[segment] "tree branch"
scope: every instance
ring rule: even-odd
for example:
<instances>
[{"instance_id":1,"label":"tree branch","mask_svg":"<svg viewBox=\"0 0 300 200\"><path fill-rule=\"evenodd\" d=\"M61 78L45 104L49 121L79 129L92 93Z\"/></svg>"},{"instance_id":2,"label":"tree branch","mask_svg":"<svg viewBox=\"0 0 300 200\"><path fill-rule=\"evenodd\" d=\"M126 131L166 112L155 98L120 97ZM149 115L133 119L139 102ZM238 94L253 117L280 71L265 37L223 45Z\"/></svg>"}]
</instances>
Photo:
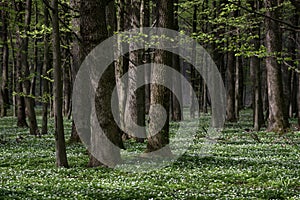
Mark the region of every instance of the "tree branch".
<instances>
[{"instance_id":1,"label":"tree branch","mask_svg":"<svg viewBox=\"0 0 300 200\"><path fill-rule=\"evenodd\" d=\"M261 13L251 10L245 7L233 2L229 1L228 3L232 4L250 13L251 13L267 18L271 20L285 25L293 29L294 31L299 32L300 32L300 27L289 23L282 20L276 19Z\"/></svg>"}]
</instances>

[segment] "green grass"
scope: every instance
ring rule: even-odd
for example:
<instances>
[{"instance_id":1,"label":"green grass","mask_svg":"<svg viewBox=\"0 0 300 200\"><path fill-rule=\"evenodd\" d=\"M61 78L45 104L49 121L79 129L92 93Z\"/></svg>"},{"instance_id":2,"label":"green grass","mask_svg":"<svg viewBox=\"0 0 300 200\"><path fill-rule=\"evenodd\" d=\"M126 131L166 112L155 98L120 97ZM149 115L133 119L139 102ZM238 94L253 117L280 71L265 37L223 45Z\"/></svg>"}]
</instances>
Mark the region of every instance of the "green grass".
<instances>
[{"instance_id":1,"label":"green grass","mask_svg":"<svg viewBox=\"0 0 300 200\"><path fill-rule=\"evenodd\" d=\"M102 168L87 168L88 157L86 149L80 144L67 144L67 150L70 167L69 169L56 169L55 164L55 152L54 139L52 134L47 135L40 138L28 135L28 130L16 128L16 119L11 117L0 119L0 138L3 144L0 144L0 199L300 199L300 132L289 133L280 139L275 133L257 132L262 143L257 143L245 129L251 128L251 113L243 110L239 124L227 124L227 128L223 132L217 143L210 152L209 156L201 156L200 152L203 145L203 132L196 133L194 143L184 155L171 165L164 168L149 172L137 173L131 173L117 170ZM68 139L70 131L70 121L65 120L66 132ZM128 141L129 151L133 151L135 145L132 141ZM49 131L53 133L53 121L50 121ZM20 135L25 138L18 143L15 139ZM175 131L177 124L172 123L172 127ZM139 149L142 151L143 145Z\"/></svg>"}]
</instances>

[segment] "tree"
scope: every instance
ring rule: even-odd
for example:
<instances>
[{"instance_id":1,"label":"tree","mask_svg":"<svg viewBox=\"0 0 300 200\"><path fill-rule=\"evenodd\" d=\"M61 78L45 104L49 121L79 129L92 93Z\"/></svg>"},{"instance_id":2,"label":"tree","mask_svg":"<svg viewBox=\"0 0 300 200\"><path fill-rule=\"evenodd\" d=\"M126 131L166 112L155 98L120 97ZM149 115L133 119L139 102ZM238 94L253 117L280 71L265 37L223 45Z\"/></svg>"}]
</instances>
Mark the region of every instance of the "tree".
<instances>
[{"instance_id":1,"label":"tree","mask_svg":"<svg viewBox=\"0 0 300 200\"><path fill-rule=\"evenodd\" d=\"M261 74L261 59L256 56L252 56L250 59L250 65L251 77L253 81L253 118L254 130L259 131L263 124L264 124L263 107L262 96L261 89L262 85ZM259 37L252 40L255 50L259 50L260 45L260 41ZM250 1L252 9L255 10L259 10L259 1ZM253 32L259 36L260 36L260 32L259 27L258 28L254 28Z\"/></svg>"},{"instance_id":2,"label":"tree","mask_svg":"<svg viewBox=\"0 0 300 200\"><path fill-rule=\"evenodd\" d=\"M25 13L23 25L22 30L19 26L19 32L17 35L18 44L19 48L17 60L18 74L19 81L18 86L18 90L17 88L18 95L25 96L24 100L27 111L27 115L29 120L30 135L35 135L39 134L38 129L34 107L34 100L30 92L30 73L28 59L28 52L29 38L28 34L30 30L31 17L32 9L32 0L26 0L25 5ZM25 118L23 115L24 109L23 101L22 97L19 97L18 107L18 117L20 113L20 118L18 118L18 125L23 126ZM15 4L17 9L20 6ZM20 21L22 21L22 16L20 16Z\"/></svg>"},{"instance_id":3,"label":"tree","mask_svg":"<svg viewBox=\"0 0 300 200\"><path fill-rule=\"evenodd\" d=\"M49 85L48 81L46 77L48 77L48 70L50 70L50 66L49 49L49 35L47 31L44 34L44 58L42 70L43 77L42 81L43 93L43 99L42 118L42 128L41 133L43 134L47 134L48 132L48 114L49 98L50 94L49 93ZM49 28L49 11L46 5L44 3L44 24L46 28Z\"/></svg>"},{"instance_id":4,"label":"tree","mask_svg":"<svg viewBox=\"0 0 300 200\"><path fill-rule=\"evenodd\" d=\"M52 0L52 16L53 38L53 56L54 78L54 107L55 129L56 163L57 167L68 167L67 157L66 150L64 133L63 116L62 112L63 102L63 87L61 59L60 40L59 23L59 19L58 0Z\"/></svg>"},{"instance_id":5,"label":"tree","mask_svg":"<svg viewBox=\"0 0 300 200\"><path fill-rule=\"evenodd\" d=\"M21 27L17 26L16 29L16 46L18 50L17 49L16 58L16 78L15 89L16 95L17 115L17 126L20 127L28 127L28 125L26 121L25 106L25 102L23 94L22 73L22 69L21 65L22 61L21 58L23 50L24 46L25 48L24 41L21 36ZM16 21L20 24L24 23L23 22L23 16L24 15L20 14L24 12L24 7L23 2L20 3L13 0L13 5L15 10L17 14L16 17Z\"/></svg>"},{"instance_id":6,"label":"tree","mask_svg":"<svg viewBox=\"0 0 300 200\"><path fill-rule=\"evenodd\" d=\"M80 7L80 0L70 0L70 5L73 11L72 12L73 17L71 21L72 25L72 29L75 34L77 34L73 38L71 50L72 62L71 61L72 80L73 84L75 81L76 75L79 69L82 59L80 53L80 40L79 42L80 36L80 18L78 17L79 13L75 11L79 11ZM73 142L80 142L80 138L76 129L76 127L74 122L72 119L72 125L70 141Z\"/></svg>"},{"instance_id":7,"label":"tree","mask_svg":"<svg viewBox=\"0 0 300 200\"><path fill-rule=\"evenodd\" d=\"M88 0L80 2L80 31L82 39L82 47L81 51L83 56L85 56L95 47L103 41L108 38L108 33L107 29L106 20L102 20L106 18L106 5L110 2L107 0L106 1L100 0ZM113 64L106 70L100 79L96 93L95 105L96 109L97 116L99 123L107 138L114 144L124 149L119 128L114 121L112 112L111 107L111 95L115 85L115 72ZM101 145L101 153L102 158L106 160L106 163L102 163L98 160L91 154L88 166L93 167L104 165L115 166L120 160L120 151L109 148L106 148L106 144L103 136L98 137L92 134L91 138L93 144ZM92 151L100 150L96 146L92 146Z\"/></svg>"},{"instance_id":8,"label":"tree","mask_svg":"<svg viewBox=\"0 0 300 200\"><path fill-rule=\"evenodd\" d=\"M149 125L149 132L147 148L147 152L152 152L160 149L166 146L169 142L169 102L170 94L168 89L161 85L153 84L151 86L151 92L150 107L149 116L150 120ZM174 18L173 7L174 5L172 0L157 0L157 9L158 13L157 18L157 26L160 27L172 29L173 28ZM157 49L154 56L154 62L158 64L163 64L168 66L172 66L172 54L169 52ZM152 82L156 82L160 79L162 83L167 77L167 74L160 66L154 65L152 72ZM154 106L158 104L164 107L167 116L163 129L157 132L157 126L163 118L164 113L156 110ZM172 154L169 148L162 152L163 156L168 156Z\"/></svg>"},{"instance_id":9,"label":"tree","mask_svg":"<svg viewBox=\"0 0 300 200\"><path fill-rule=\"evenodd\" d=\"M1 117L7 116L7 110L9 107L9 103L8 84L8 67L9 57L8 38L8 13L4 8L2 11L1 9L2 29L2 77L2 81L0 93L0 97L1 109L0 107L1 113ZM7 2L3 1L1 6L2 6L7 9Z\"/></svg>"},{"instance_id":10,"label":"tree","mask_svg":"<svg viewBox=\"0 0 300 200\"><path fill-rule=\"evenodd\" d=\"M279 10L275 7L279 5L277 1L268 0L264 0L264 6L266 10L265 27L266 33L266 37L265 42L268 55L266 58L267 80L268 90L269 107L268 128L269 131L282 132L286 130L289 126L288 117L285 113L284 109L283 90L281 70L280 66L277 61L276 57L276 53L281 52L281 40L280 29L279 24L270 18L279 19Z\"/></svg>"}]
</instances>

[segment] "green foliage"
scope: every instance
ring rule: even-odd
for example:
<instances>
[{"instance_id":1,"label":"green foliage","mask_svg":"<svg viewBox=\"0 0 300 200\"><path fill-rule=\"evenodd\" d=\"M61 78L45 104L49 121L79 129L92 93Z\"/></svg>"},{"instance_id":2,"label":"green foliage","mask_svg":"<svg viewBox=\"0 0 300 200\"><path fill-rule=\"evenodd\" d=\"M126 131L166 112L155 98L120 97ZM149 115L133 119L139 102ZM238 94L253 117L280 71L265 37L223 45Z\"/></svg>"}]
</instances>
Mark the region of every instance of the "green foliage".
<instances>
[{"instance_id":1,"label":"green foliage","mask_svg":"<svg viewBox=\"0 0 300 200\"><path fill-rule=\"evenodd\" d=\"M300 132L290 133L283 138L279 138L272 133L261 132L257 133L262 142L258 143L252 139L246 130L251 127L251 115L248 111L241 114L241 122L237 124L228 124L209 156L201 157L200 152L205 134L200 132L196 134L194 145L176 162L172 165L155 171L143 173L128 173L117 170L102 168L87 168L88 157L86 149L80 144L67 144L68 157L70 165L70 169L56 169L55 164L55 155L53 119L50 120L49 134L39 138L28 135L28 130L15 127L16 119L11 117L0 119L0 181L0 199L300 199L300 177L299 158ZM66 135L71 132L71 121L65 121ZM210 116L205 116L201 123L207 124ZM176 129L177 125L172 123L172 130ZM129 140L129 151L133 151L132 147ZM15 140L21 136L23 139Z\"/></svg>"}]
</instances>

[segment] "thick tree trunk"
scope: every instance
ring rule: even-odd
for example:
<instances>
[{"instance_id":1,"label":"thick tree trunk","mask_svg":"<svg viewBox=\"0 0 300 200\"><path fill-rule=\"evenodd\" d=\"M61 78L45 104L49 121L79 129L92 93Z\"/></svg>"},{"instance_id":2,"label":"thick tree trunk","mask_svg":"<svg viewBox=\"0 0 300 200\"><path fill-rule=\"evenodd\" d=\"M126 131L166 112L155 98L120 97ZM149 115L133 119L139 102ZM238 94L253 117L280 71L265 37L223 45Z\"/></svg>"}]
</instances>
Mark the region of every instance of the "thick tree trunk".
<instances>
[{"instance_id":1,"label":"thick tree trunk","mask_svg":"<svg viewBox=\"0 0 300 200\"><path fill-rule=\"evenodd\" d=\"M136 86L137 80L137 73L136 71L139 64L139 51L132 51L135 47L133 43L129 43L129 52L130 50L129 56L128 77L127 98L125 109L125 118L124 116L125 124L125 128L126 132L130 135L132 135L132 131L133 123L137 124L137 90ZM139 6L140 8L139 1L133 0L130 3L129 9L129 13L131 21L129 29L130 28L139 28L140 25Z\"/></svg>"},{"instance_id":2,"label":"thick tree trunk","mask_svg":"<svg viewBox=\"0 0 300 200\"><path fill-rule=\"evenodd\" d=\"M169 144L169 99L170 95L168 90L164 87L156 84L151 84L151 100L149 116L150 120L149 127L149 135L148 139L147 152L152 152L160 149L168 144ZM173 26L173 19L174 15L173 10L173 5L174 5L172 0L157 0L157 8L158 14L157 23L158 27L169 28L170 30ZM156 50L155 53L154 62L158 64L163 64L168 66L172 66L172 53L161 50ZM154 65L152 73L152 82L159 80L164 81L167 77L166 72L156 65ZM158 123L159 125L164 118L164 114L166 114L166 120L163 127L159 132L157 129ZM168 156L172 154L171 150L169 148L165 148L165 150L161 152L163 156ZM158 110L153 107L158 104L162 105L166 112L156 111Z\"/></svg>"},{"instance_id":3,"label":"thick tree trunk","mask_svg":"<svg viewBox=\"0 0 300 200\"><path fill-rule=\"evenodd\" d=\"M0 93L0 99L1 109L0 107L1 112L0 116L2 117L7 116L7 110L9 107L9 103L8 84L8 61L9 57L8 38L8 14L4 9L1 11L2 25L2 51L2 81ZM7 6L7 2L6 4L5 0L2 6Z\"/></svg>"},{"instance_id":4,"label":"thick tree trunk","mask_svg":"<svg viewBox=\"0 0 300 200\"><path fill-rule=\"evenodd\" d=\"M56 163L57 167L68 167L67 157L66 150L64 133L63 116L62 110L63 102L63 86L61 62L60 38L59 26L58 5L58 0L52 0L52 16L53 38L53 57L54 79L54 96L55 106L54 110L55 130L55 135L56 157Z\"/></svg>"},{"instance_id":5,"label":"thick tree trunk","mask_svg":"<svg viewBox=\"0 0 300 200\"><path fill-rule=\"evenodd\" d=\"M106 5L109 1L97 0L80 1L80 30L82 38L82 47L81 51L83 56L85 56L95 47L107 38L108 38L108 32L105 18L106 16ZM111 95L115 85L115 70L113 66L109 66L100 79L97 91L96 92L95 102L90 102L95 104L98 121L106 137L114 144L122 148L123 148L123 145L119 128L114 121L111 108ZM91 150L98 153L105 160L105 164L96 159L93 155L90 155L88 166L93 167L104 165L114 166L119 163L121 158L119 150L113 149L105 142L105 136L102 135L92 134L90 139L92 144ZM102 148L96 148L100 146Z\"/></svg>"},{"instance_id":6,"label":"thick tree trunk","mask_svg":"<svg viewBox=\"0 0 300 200\"><path fill-rule=\"evenodd\" d=\"M267 76L268 86L269 111L268 126L268 130L276 132L282 132L286 130L289 126L288 120L288 116L286 115L283 96L283 87L281 71L280 65L277 62L275 55L275 53L280 52L281 48L281 39L280 28L278 23L268 18L265 19L266 39L266 46L268 55L266 59ZM279 5L277 2L269 0L264 0L264 3L266 11L266 16L278 19L279 15L278 14L279 10L274 8Z\"/></svg>"}]
</instances>

